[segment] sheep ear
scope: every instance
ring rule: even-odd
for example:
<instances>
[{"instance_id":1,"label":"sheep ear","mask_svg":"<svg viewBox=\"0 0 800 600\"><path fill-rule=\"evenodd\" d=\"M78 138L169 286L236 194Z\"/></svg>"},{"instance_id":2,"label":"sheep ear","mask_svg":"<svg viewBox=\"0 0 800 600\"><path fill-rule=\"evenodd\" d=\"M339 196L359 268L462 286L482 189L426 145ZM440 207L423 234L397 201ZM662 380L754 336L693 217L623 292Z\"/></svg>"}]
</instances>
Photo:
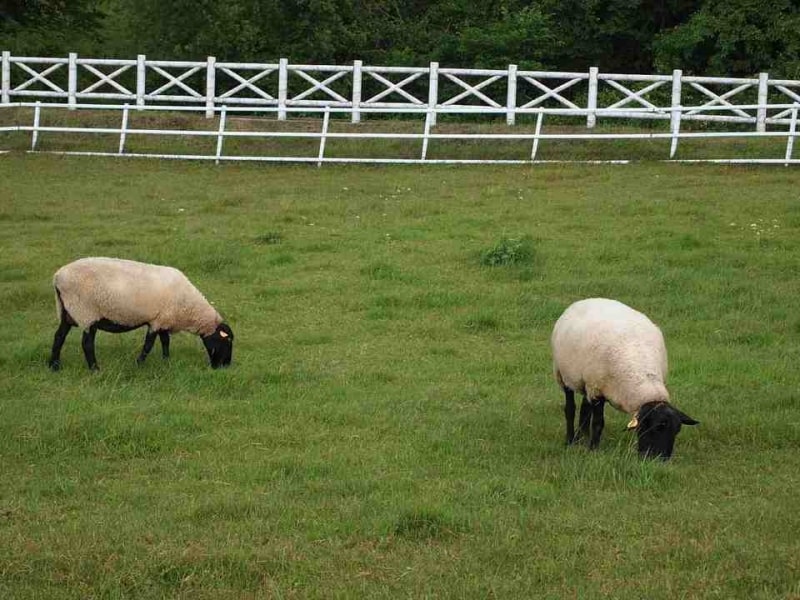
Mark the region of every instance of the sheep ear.
<instances>
[{"instance_id":1,"label":"sheep ear","mask_svg":"<svg viewBox=\"0 0 800 600\"><path fill-rule=\"evenodd\" d=\"M689 425L695 425L699 424L699 421L695 420L684 413L676 409L679 416L682 424Z\"/></svg>"},{"instance_id":2,"label":"sheep ear","mask_svg":"<svg viewBox=\"0 0 800 600\"><path fill-rule=\"evenodd\" d=\"M636 417L635 415L628 424L626 428L628 430L633 430L637 428L639 424L637 415Z\"/></svg>"}]
</instances>

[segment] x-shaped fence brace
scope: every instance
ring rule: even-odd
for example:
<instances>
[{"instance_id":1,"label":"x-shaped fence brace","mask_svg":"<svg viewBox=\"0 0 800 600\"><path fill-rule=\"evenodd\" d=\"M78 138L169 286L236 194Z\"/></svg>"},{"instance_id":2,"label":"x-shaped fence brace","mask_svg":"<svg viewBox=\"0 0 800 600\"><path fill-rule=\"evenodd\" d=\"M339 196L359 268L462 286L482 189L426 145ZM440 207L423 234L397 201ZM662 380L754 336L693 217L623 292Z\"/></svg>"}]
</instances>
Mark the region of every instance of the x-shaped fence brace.
<instances>
[{"instance_id":1,"label":"x-shaped fence brace","mask_svg":"<svg viewBox=\"0 0 800 600\"><path fill-rule=\"evenodd\" d=\"M741 85L720 95L715 93L699 83L694 82L690 82L691 87L699 91L711 99L711 101L697 108L696 110L688 111L686 115L691 115L701 113L703 108L715 106L727 106L731 108L731 111L739 116L747 118L752 118L754 117L743 110L737 108L726 99L753 87L753 84L747 83Z\"/></svg>"},{"instance_id":2,"label":"x-shaped fence brace","mask_svg":"<svg viewBox=\"0 0 800 600\"><path fill-rule=\"evenodd\" d=\"M148 94L150 96L156 96L171 88L176 85L189 93L192 97L203 98L205 95L198 92L182 82L201 70L205 69L205 65L192 67L187 70L183 73L179 75L174 75L155 65L149 64L148 66L167 80L166 84Z\"/></svg>"},{"instance_id":3,"label":"x-shaped fence brace","mask_svg":"<svg viewBox=\"0 0 800 600\"><path fill-rule=\"evenodd\" d=\"M12 92L16 92L24 90L38 81L49 87L55 92L66 93L64 89L47 79L47 76L59 69L65 63L58 63L54 64L40 72L30 67L24 63L14 63L19 67L28 73L32 77L13 89Z\"/></svg>"},{"instance_id":4,"label":"x-shaped fence brace","mask_svg":"<svg viewBox=\"0 0 800 600\"><path fill-rule=\"evenodd\" d=\"M467 83L457 76L447 72L440 71L446 78L463 88L465 91L458 94L441 103L442 106L453 105L463 98L470 96L474 96L480 99L485 103L490 106L497 108L501 107L501 105L481 92L480 90L505 77L501 75L492 76L484 80L473 86Z\"/></svg>"},{"instance_id":5,"label":"x-shaped fence brace","mask_svg":"<svg viewBox=\"0 0 800 600\"><path fill-rule=\"evenodd\" d=\"M572 87L585 79L581 78L572 79L552 88L542 83L533 77L522 74L519 78L544 92L543 94L521 106L520 108L529 108L537 106L545 102L548 98L552 98L561 104L569 108L577 109L581 108L560 94L563 91Z\"/></svg>"},{"instance_id":6,"label":"x-shaped fence brace","mask_svg":"<svg viewBox=\"0 0 800 600\"><path fill-rule=\"evenodd\" d=\"M240 82L239 85L219 96L219 100L229 98L234 99L235 95L242 90L249 90L253 92L264 99L273 101L276 99L263 89L255 85L256 82L266 77L275 72L274 68L265 69L260 71L251 77L246 79L242 76L231 69L226 67L219 67L220 70L236 81Z\"/></svg>"},{"instance_id":7,"label":"x-shaped fence brace","mask_svg":"<svg viewBox=\"0 0 800 600\"><path fill-rule=\"evenodd\" d=\"M401 81L397 82L393 82L378 73L368 71L369 75L374 79L383 84L387 88L362 103L365 104L374 103L393 93L397 93L416 105L421 105L425 103L402 88L422 76L422 72L413 73Z\"/></svg>"},{"instance_id":8,"label":"x-shaped fence brace","mask_svg":"<svg viewBox=\"0 0 800 600\"><path fill-rule=\"evenodd\" d=\"M775 85L776 89L778 90L795 102L800 103L800 95L796 92L791 90L785 86L781 85ZM789 109L784 110L774 116L773 119L780 119L790 115L794 109L789 108Z\"/></svg>"},{"instance_id":9,"label":"x-shaped fence brace","mask_svg":"<svg viewBox=\"0 0 800 600\"><path fill-rule=\"evenodd\" d=\"M106 74L89 64L84 63L80 64L88 71L95 75L99 79L78 93L88 93L92 92L106 83L124 94L130 95L134 93L127 89L114 79L129 69L132 65L125 65L110 73Z\"/></svg>"},{"instance_id":10,"label":"x-shaped fence brace","mask_svg":"<svg viewBox=\"0 0 800 600\"><path fill-rule=\"evenodd\" d=\"M605 80L610 86L626 95L622 99L611 105L605 108L612 109L616 109L624 107L634 101L638 102L640 106L658 111L658 107L646 99L645 95L663 86L667 82L663 80L654 82L639 90L634 91L622 85L618 82L613 80Z\"/></svg>"},{"instance_id":11,"label":"x-shaped fence brace","mask_svg":"<svg viewBox=\"0 0 800 600\"><path fill-rule=\"evenodd\" d=\"M316 79L305 72L306 71L292 69L291 72L295 73L313 85L311 87L289 100L296 101L302 100L312 95L318 91L322 91L332 98L340 102L349 103L349 100L340 95L329 87L330 84L348 74L348 71L340 71L335 73L322 81Z\"/></svg>"}]
</instances>

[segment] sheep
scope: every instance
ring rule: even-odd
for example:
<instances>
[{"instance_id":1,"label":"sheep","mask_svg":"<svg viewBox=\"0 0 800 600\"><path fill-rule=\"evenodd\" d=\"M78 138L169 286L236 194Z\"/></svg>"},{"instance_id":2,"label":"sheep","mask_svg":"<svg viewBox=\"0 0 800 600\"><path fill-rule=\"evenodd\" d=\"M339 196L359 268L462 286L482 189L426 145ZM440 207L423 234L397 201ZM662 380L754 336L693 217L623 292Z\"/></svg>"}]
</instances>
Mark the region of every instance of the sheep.
<instances>
[{"instance_id":1,"label":"sheep","mask_svg":"<svg viewBox=\"0 0 800 600\"><path fill-rule=\"evenodd\" d=\"M591 436L589 447L594 450L598 447L604 424L604 405L607 400L615 408L633 416L627 428L637 432L639 455L669 459L672 455L675 438L683 425L697 425L697 421L672 406L666 386L667 354L662 332L647 316L616 300L593 298L575 302L566 309L555 324L551 339L555 379L565 394L566 441L568 445L588 435L591 421ZM573 394L577 391L584 395L579 418L579 431L576 436L574 429L575 404Z\"/></svg>"},{"instance_id":2,"label":"sheep","mask_svg":"<svg viewBox=\"0 0 800 600\"><path fill-rule=\"evenodd\" d=\"M77 326L83 328L82 347L90 371L98 369L94 346L96 330L118 333L130 331L146 325L147 331L142 349L137 359L140 364L145 360L158 337L161 342L163 359L169 358L170 333L189 331L200 336L208 354L211 367L227 366L231 363L234 334L219 314L182 272L175 268L115 258L90 257L80 259L61 267L53 277L57 313L60 323L54 337L49 366L54 372L60 369L60 351L71 328Z\"/></svg>"}]
</instances>

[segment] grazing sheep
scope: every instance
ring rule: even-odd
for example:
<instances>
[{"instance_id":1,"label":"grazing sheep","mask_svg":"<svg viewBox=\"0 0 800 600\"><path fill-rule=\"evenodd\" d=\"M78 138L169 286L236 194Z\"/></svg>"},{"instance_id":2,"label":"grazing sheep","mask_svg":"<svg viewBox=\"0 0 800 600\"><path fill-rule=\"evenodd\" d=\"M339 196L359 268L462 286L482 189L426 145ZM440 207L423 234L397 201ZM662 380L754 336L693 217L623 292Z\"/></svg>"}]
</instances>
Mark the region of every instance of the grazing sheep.
<instances>
[{"instance_id":1,"label":"grazing sheep","mask_svg":"<svg viewBox=\"0 0 800 600\"><path fill-rule=\"evenodd\" d=\"M615 300L593 298L576 302L567 308L555 324L551 339L555 377L565 394L566 442L570 445L582 436L588 436L591 421L590 449L598 446L604 425L604 402L608 402L617 409L633 416L627 429L635 429L638 435L638 448L641 455L667 459L671 456L675 439L683 424L695 426L698 422L669 404L669 394L665 384L667 372L667 353L661 330L643 314ZM583 395L577 437L574 430L575 403L573 394L577 391Z\"/></svg>"},{"instance_id":2,"label":"grazing sheep","mask_svg":"<svg viewBox=\"0 0 800 600\"><path fill-rule=\"evenodd\" d=\"M122 259L91 257L77 260L62 267L55 273L53 281L60 324L55 334L49 365L53 371L60 369L60 352L66 337L72 327L78 326L83 329L82 348L90 370L98 369L94 347L97 329L114 333L126 332L147 325L148 329L138 361L143 363L153 346L157 335L161 341L163 357L168 359L170 333L187 331L198 334L203 341L213 368L229 365L232 358L233 332L214 308L180 270L171 267L148 264Z\"/></svg>"}]
</instances>

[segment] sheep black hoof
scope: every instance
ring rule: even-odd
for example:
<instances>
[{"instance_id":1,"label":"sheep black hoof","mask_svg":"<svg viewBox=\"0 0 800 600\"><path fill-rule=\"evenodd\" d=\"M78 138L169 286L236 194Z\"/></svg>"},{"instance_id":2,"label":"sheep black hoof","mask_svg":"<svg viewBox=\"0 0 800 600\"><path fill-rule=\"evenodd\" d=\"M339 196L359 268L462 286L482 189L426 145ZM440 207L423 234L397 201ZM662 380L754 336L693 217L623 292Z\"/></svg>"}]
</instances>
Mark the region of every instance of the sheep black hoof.
<instances>
[{"instance_id":1,"label":"sheep black hoof","mask_svg":"<svg viewBox=\"0 0 800 600\"><path fill-rule=\"evenodd\" d=\"M136 358L136 361L137 365L141 366L142 365L145 363L146 357L140 356Z\"/></svg>"},{"instance_id":2,"label":"sheep black hoof","mask_svg":"<svg viewBox=\"0 0 800 600\"><path fill-rule=\"evenodd\" d=\"M60 370L60 361L56 360L57 361L49 361L48 365L51 371L56 372Z\"/></svg>"},{"instance_id":3,"label":"sheep black hoof","mask_svg":"<svg viewBox=\"0 0 800 600\"><path fill-rule=\"evenodd\" d=\"M96 364L92 365L88 365L90 366L88 367L90 372L99 372L100 370L99 366Z\"/></svg>"}]
</instances>

